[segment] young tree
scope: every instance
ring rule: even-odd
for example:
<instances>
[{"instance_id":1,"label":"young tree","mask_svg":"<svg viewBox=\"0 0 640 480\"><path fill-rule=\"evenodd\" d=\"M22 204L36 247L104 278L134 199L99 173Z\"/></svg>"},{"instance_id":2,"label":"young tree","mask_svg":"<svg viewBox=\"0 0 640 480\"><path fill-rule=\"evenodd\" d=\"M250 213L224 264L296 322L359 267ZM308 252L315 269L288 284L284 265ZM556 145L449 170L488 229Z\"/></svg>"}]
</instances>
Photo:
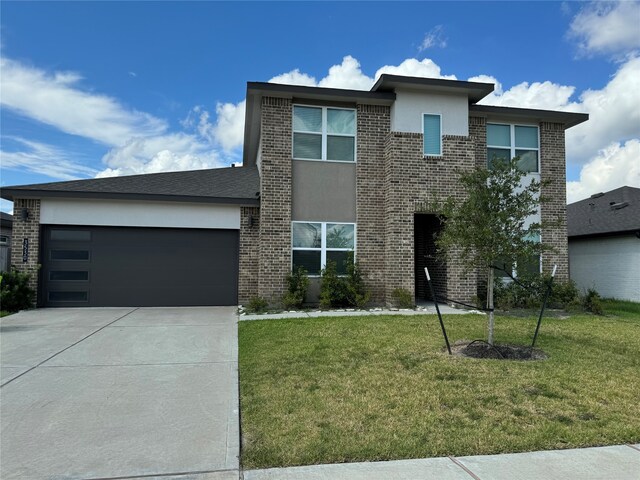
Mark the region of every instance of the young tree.
<instances>
[{"instance_id":1,"label":"young tree","mask_svg":"<svg viewBox=\"0 0 640 480\"><path fill-rule=\"evenodd\" d=\"M459 180L465 194L463 198L451 196L433 206L443 221L445 226L435 242L439 252L445 259L460 258L465 264L468 272L480 270L487 272L487 306L489 310L488 343L494 345L494 317L493 306L494 269L498 268L511 276L512 264L521 264L551 248L540 241L541 230L550 225L539 222L527 223L527 219L537 211L547 201L541 194L541 182L534 180L528 181L518 167L518 157L508 162L493 162L492 169L478 168L469 172L459 172Z\"/></svg>"}]
</instances>

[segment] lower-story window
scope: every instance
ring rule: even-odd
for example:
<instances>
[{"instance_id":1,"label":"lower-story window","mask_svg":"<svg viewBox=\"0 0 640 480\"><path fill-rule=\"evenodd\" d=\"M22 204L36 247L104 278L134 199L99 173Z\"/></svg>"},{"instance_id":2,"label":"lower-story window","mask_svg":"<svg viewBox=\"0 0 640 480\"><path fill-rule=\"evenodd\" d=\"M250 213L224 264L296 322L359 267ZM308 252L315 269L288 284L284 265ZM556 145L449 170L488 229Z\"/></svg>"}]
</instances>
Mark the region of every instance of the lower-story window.
<instances>
[{"instance_id":1,"label":"lower-story window","mask_svg":"<svg viewBox=\"0 0 640 480\"><path fill-rule=\"evenodd\" d=\"M496 266L499 268L495 270L495 275L499 278L506 280L510 279L511 276L516 277L530 275L536 275L541 273L541 255L534 255L529 257L520 257L515 260L505 258L501 258L496 261ZM531 241L536 242L540 242L540 235L535 235L530 238Z\"/></svg>"},{"instance_id":2,"label":"lower-story window","mask_svg":"<svg viewBox=\"0 0 640 480\"><path fill-rule=\"evenodd\" d=\"M333 261L337 263L338 274L346 274L345 263L349 253L355 250L355 224L351 223L325 222L292 222L292 265L294 269L300 266L304 267L309 275L319 275L322 268L326 265L327 261Z\"/></svg>"}]
</instances>

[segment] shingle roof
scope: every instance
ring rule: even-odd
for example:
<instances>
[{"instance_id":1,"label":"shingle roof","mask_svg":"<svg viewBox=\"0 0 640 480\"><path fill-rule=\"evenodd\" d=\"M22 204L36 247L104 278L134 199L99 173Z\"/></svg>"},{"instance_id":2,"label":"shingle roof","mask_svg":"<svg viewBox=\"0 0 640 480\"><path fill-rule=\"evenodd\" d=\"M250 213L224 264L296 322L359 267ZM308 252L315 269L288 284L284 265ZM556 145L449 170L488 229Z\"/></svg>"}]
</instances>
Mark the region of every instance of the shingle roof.
<instances>
[{"instance_id":1,"label":"shingle roof","mask_svg":"<svg viewBox=\"0 0 640 480\"><path fill-rule=\"evenodd\" d=\"M259 175L256 167L238 167L188 171L161 173L57 182L7 187L2 189L1 197L12 201L14 197L73 197L154 200L185 201L242 204L259 204Z\"/></svg>"},{"instance_id":2,"label":"shingle roof","mask_svg":"<svg viewBox=\"0 0 640 480\"><path fill-rule=\"evenodd\" d=\"M593 195L589 198L567 205L567 225L569 237L601 235L623 232L640 231L640 189L626 186L604 193L600 193Z\"/></svg>"}]
</instances>

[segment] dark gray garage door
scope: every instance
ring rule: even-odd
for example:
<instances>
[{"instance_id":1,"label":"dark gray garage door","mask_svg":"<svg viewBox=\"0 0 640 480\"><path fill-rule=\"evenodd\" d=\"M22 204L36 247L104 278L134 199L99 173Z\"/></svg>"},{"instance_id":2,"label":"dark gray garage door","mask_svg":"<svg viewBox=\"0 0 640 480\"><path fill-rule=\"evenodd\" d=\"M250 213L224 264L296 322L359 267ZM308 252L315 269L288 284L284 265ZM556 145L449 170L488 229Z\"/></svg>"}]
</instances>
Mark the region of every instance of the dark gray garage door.
<instances>
[{"instance_id":1,"label":"dark gray garage door","mask_svg":"<svg viewBox=\"0 0 640 480\"><path fill-rule=\"evenodd\" d=\"M238 257L238 230L207 230L154 228L45 226L43 230L42 267L42 304L46 306L184 306L235 305L237 301Z\"/></svg>"}]
</instances>

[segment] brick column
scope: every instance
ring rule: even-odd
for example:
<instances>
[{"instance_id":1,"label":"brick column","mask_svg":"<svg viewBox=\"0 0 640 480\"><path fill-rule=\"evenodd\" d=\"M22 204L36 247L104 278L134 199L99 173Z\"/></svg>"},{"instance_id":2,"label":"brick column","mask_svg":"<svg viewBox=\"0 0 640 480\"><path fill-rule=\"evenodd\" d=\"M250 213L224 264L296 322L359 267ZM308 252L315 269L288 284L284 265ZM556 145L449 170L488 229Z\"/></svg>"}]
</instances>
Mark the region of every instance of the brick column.
<instances>
[{"instance_id":1,"label":"brick column","mask_svg":"<svg viewBox=\"0 0 640 480\"><path fill-rule=\"evenodd\" d=\"M36 299L38 292L38 277L40 256L40 199L14 199L14 218L12 236L12 242L11 263L17 270L30 274L29 286L36 291ZM28 254L26 259L24 258L25 248L25 239L28 243ZM23 220L23 211L25 208L28 212L28 218Z\"/></svg>"},{"instance_id":2,"label":"brick column","mask_svg":"<svg viewBox=\"0 0 640 480\"><path fill-rule=\"evenodd\" d=\"M558 225L543 230L541 241L554 247L553 251L543 254L542 259L542 264L544 273L550 273L554 264L558 265L556 280L567 281L569 277L568 264L568 245L566 221L566 172L565 149L565 138L564 125L557 123L541 122L540 127L540 158L541 178L543 182L548 181L549 185L543 186L541 194L548 201L541 210L541 218L543 222L558 222Z\"/></svg>"},{"instance_id":3,"label":"brick column","mask_svg":"<svg viewBox=\"0 0 640 480\"><path fill-rule=\"evenodd\" d=\"M486 134L486 119L482 117L469 117L469 135L472 139L475 146L474 151L476 167L487 168L487 157Z\"/></svg>"},{"instance_id":4,"label":"brick column","mask_svg":"<svg viewBox=\"0 0 640 480\"><path fill-rule=\"evenodd\" d=\"M377 304L383 303L385 295L385 264L384 260L385 244L384 187L384 148L386 136L390 130L390 106L358 105L357 110L357 145L356 188L357 258L363 273L365 284L371 293L371 301Z\"/></svg>"},{"instance_id":5,"label":"brick column","mask_svg":"<svg viewBox=\"0 0 640 480\"><path fill-rule=\"evenodd\" d=\"M260 211L259 207L241 207L241 220L239 236L239 268L238 291L238 302L242 305L246 305L251 298L258 295L259 262L260 258L259 231L260 219Z\"/></svg>"},{"instance_id":6,"label":"brick column","mask_svg":"<svg viewBox=\"0 0 640 480\"><path fill-rule=\"evenodd\" d=\"M469 117L469 134L475 145L475 163L477 168L487 168L487 157L486 134L486 118L482 117ZM487 280L487 273L483 268L477 272L477 288L479 293L482 292L481 297L486 292Z\"/></svg>"},{"instance_id":7,"label":"brick column","mask_svg":"<svg viewBox=\"0 0 640 480\"><path fill-rule=\"evenodd\" d=\"M286 289L286 276L290 273L291 261L291 191L292 169L292 109L291 100L282 98L264 97L262 101L261 134L261 196L259 238L260 249L259 260L258 294L272 303L279 303Z\"/></svg>"}]
</instances>

